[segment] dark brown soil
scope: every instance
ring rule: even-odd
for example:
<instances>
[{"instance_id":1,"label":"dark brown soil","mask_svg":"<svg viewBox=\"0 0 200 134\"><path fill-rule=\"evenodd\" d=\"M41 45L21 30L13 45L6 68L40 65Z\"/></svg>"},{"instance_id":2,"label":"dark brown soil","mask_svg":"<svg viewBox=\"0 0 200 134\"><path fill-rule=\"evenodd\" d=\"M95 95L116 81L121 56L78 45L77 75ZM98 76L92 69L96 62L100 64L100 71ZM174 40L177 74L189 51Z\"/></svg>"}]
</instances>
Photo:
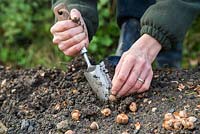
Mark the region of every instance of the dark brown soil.
<instances>
[{"instance_id":1,"label":"dark brown soil","mask_svg":"<svg viewBox=\"0 0 200 134\"><path fill-rule=\"evenodd\" d=\"M89 133L98 134L120 134L123 132L127 132L130 134L138 133L139 134L169 134L173 133L182 134L200 134L200 109L196 106L200 104L200 96L198 92L194 90L200 83L200 66L192 70L173 70L167 69L154 71L154 77L150 91L139 95L135 95L124 98L115 103L106 102L104 103L99 101L91 89L83 75L84 62L78 59L72 61L68 67L68 71L66 72L56 69L46 69L42 68L19 70L14 70L3 67L0 67L0 120L8 129L7 134L48 134L63 133L70 128L78 134ZM162 128L164 113L178 111L186 109L189 115L194 116L198 119L193 130L168 131ZM126 113L129 117L129 123L126 125L122 125L115 123L115 117L122 112ZM80 121L73 121L70 114L73 109L79 109L81 113ZM134 114L127 108L132 101L136 102L138 106L138 111ZM109 117L104 117L100 111L104 108L109 108L113 111ZM63 120L67 120L67 125L62 130L57 130L57 124ZM98 123L100 128L97 130L91 130L89 127L94 120ZM141 128L137 133L134 126L136 122L140 122ZM182 91L178 90L178 86L182 83L185 87ZM113 71L113 68L109 69ZM156 111L152 111L153 108Z\"/></svg>"}]
</instances>

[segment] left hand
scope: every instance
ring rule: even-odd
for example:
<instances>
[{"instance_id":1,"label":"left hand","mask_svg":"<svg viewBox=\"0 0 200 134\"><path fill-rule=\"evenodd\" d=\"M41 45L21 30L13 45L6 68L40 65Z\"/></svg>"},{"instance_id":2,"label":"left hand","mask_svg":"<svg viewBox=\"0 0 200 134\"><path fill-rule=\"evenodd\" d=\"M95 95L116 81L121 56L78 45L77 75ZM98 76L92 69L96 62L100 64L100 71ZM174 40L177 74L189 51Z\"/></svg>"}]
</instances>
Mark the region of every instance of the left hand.
<instances>
[{"instance_id":1,"label":"left hand","mask_svg":"<svg viewBox=\"0 0 200 134\"><path fill-rule=\"evenodd\" d=\"M115 70L115 74L112 81L112 86L113 84L111 91L112 94L117 96L118 97L127 96L134 93L140 93L145 91L149 89L152 80L153 74L152 67L151 65L158 53L161 49L161 46L157 40L156 40L152 37L146 34L145 34L139 38L132 46L128 51L123 54Z\"/></svg>"}]
</instances>

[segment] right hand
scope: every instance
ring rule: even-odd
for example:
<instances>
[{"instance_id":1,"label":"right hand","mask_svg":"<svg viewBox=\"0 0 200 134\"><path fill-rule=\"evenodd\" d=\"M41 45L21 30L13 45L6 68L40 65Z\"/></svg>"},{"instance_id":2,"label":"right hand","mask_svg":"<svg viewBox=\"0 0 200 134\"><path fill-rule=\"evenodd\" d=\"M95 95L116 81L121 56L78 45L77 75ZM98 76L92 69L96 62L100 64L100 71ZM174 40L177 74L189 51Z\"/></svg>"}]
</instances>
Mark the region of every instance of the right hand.
<instances>
[{"instance_id":1,"label":"right hand","mask_svg":"<svg viewBox=\"0 0 200 134\"><path fill-rule=\"evenodd\" d=\"M81 24L81 25L76 24L76 23L71 20L58 21L58 22L51 27L51 30L50 30L53 36L53 42L54 44L58 44L58 47L65 55L70 56L74 56L80 53L81 49L88 46L89 42L88 34L86 25L82 17L80 12L76 9L72 9L70 13L70 15L72 19L76 17L76 18L80 18Z\"/></svg>"}]
</instances>

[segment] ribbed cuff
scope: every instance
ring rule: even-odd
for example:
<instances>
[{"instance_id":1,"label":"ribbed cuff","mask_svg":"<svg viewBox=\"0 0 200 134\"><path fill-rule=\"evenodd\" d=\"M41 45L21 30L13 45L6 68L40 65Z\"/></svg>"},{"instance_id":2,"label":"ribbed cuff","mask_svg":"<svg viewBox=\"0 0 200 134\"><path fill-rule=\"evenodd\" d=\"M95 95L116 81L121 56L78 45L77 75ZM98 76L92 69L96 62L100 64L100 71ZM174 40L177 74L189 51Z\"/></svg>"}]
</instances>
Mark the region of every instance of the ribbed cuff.
<instances>
[{"instance_id":1,"label":"ribbed cuff","mask_svg":"<svg viewBox=\"0 0 200 134\"><path fill-rule=\"evenodd\" d=\"M171 43L169 38L166 36L167 34L161 30L157 29L152 26L147 25L143 25L140 32L142 34L140 35L147 34L151 36L157 40L162 46L163 49L170 49L172 47L172 43Z\"/></svg>"},{"instance_id":2,"label":"ribbed cuff","mask_svg":"<svg viewBox=\"0 0 200 134\"><path fill-rule=\"evenodd\" d=\"M87 28L89 40L90 42L92 40L93 36L95 33L93 26L90 20L85 17L83 17L84 20Z\"/></svg>"}]
</instances>

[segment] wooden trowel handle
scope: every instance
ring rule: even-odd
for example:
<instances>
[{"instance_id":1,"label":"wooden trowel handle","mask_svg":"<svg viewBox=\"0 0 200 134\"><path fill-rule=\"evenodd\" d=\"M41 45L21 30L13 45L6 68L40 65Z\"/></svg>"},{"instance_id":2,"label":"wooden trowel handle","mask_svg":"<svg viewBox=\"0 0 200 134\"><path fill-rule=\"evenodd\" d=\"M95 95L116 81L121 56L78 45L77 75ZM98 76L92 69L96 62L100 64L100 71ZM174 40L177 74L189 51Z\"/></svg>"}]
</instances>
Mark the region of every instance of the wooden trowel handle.
<instances>
[{"instance_id":1,"label":"wooden trowel handle","mask_svg":"<svg viewBox=\"0 0 200 134\"><path fill-rule=\"evenodd\" d=\"M64 3L59 3L61 4L56 5L54 9L54 13L57 20L58 21L69 20L70 18L70 14L66 7Z\"/></svg>"},{"instance_id":2,"label":"wooden trowel handle","mask_svg":"<svg viewBox=\"0 0 200 134\"><path fill-rule=\"evenodd\" d=\"M54 13L57 19L57 21L70 20L71 20L75 23L79 24L80 25L81 24L80 20L81 19L76 17L72 18L71 19L70 15L69 11L65 5L64 3L59 3L61 4L56 5L54 9Z\"/></svg>"}]
</instances>

